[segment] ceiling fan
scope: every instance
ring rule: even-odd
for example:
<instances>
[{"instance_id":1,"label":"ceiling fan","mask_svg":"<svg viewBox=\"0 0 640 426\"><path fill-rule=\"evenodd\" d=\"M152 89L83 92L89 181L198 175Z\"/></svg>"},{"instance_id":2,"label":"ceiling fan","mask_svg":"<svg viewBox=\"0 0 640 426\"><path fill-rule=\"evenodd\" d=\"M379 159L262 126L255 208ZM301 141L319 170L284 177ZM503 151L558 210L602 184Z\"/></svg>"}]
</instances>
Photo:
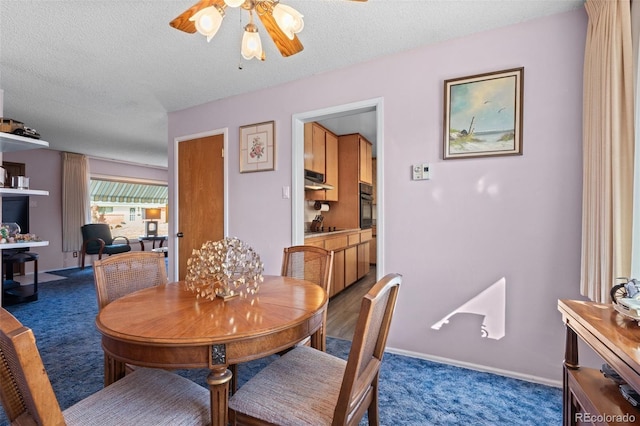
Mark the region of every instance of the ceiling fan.
<instances>
[{"instance_id":1,"label":"ceiling fan","mask_svg":"<svg viewBox=\"0 0 640 426\"><path fill-rule=\"evenodd\" d=\"M291 7L282 4L277 0L201 0L169 23L174 28L189 33L198 32L206 37L209 42L217 32L225 15L225 10L228 6L233 8L240 7L249 12L249 23L245 26L241 50L242 56L248 60L254 58L261 60L265 59L257 27L253 22L253 13L257 15L281 54L286 57L296 54L303 50L303 46L295 34L303 29L303 15ZM350 0L364 2L368 0Z\"/></svg>"}]
</instances>

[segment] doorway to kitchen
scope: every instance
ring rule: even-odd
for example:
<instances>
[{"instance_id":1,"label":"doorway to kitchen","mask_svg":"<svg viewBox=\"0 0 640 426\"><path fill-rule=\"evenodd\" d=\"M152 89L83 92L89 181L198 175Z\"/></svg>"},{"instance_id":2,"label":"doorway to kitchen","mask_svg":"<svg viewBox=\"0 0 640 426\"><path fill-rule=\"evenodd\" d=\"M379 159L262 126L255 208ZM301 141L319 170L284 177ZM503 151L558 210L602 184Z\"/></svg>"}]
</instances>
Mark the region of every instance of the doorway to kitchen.
<instances>
[{"instance_id":1,"label":"doorway to kitchen","mask_svg":"<svg viewBox=\"0 0 640 426\"><path fill-rule=\"evenodd\" d=\"M358 313L346 307L353 305L358 310L360 300L372 285L384 275L385 267L384 245L385 237L384 190L384 151L383 128L383 98L369 100L293 115L292 130L292 245L300 245L305 243L304 132L305 123L317 122L337 135L343 134L364 133L374 146L375 157L376 184L374 213L376 234L375 265L368 274L332 298L329 304L327 320L327 336L347 339L351 339Z\"/></svg>"}]
</instances>

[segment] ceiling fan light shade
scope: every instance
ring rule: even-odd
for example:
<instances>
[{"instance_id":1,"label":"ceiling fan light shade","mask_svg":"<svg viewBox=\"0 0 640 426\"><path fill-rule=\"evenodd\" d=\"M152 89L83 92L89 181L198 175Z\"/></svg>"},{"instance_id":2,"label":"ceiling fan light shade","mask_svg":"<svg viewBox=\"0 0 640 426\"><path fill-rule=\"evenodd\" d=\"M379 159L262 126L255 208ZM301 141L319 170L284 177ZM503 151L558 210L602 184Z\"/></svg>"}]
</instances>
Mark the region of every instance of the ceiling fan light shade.
<instances>
[{"instance_id":1,"label":"ceiling fan light shade","mask_svg":"<svg viewBox=\"0 0 640 426\"><path fill-rule=\"evenodd\" d=\"M245 26L245 30L242 41L241 52L242 56L247 60L254 58L261 60L264 60L264 58L261 41L257 28L254 24L250 23Z\"/></svg>"},{"instance_id":2,"label":"ceiling fan light shade","mask_svg":"<svg viewBox=\"0 0 640 426\"><path fill-rule=\"evenodd\" d=\"M273 17L280 28L290 40L293 40L295 34L300 32L304 28L303 16L301 13L289 6L278 3L273 9Z\"/></svg>"},{"instance_id":3,"label":"ceiling fan light shade","mask_svg":"<svg viewBox=\"0 0 640 426\"><path fill-rule=\"evenodd\" d=\"M238 7L242 5L245 1L246 0L224 0L224 2L227 6L232 7Z\"/></svg>"},{"instance_id":4,"label":"ceiling fan light shade","mask_svg":"<svg viewBox=\"0 0 640 426\"><path fill-rule=\"evenodd\" d=\"M194 22L196 28L199 33L207 37L208 42L215 36L221 25L224 16L224 12L215 6L210 6L202 9L189 18L189 20Z\"/></svg>"}]
</instances>

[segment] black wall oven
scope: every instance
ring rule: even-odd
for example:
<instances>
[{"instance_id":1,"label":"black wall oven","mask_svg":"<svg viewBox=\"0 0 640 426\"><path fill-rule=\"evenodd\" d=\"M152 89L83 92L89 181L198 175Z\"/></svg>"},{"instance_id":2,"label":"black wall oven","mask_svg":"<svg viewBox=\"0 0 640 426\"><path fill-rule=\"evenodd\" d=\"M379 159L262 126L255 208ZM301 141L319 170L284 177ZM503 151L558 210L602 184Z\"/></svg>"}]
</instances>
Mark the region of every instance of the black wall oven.
<instances>
[{"instance_id":1,"label":"black wall oven","mask_svg":"<svg viewBox=\"0 0 640 426\"><path fill-rule=\"evenodd\" d=\"M365 183L360 183L360 229L368 229L372 227L373 219L373 186Z\"/></svg>"}]
</instances>

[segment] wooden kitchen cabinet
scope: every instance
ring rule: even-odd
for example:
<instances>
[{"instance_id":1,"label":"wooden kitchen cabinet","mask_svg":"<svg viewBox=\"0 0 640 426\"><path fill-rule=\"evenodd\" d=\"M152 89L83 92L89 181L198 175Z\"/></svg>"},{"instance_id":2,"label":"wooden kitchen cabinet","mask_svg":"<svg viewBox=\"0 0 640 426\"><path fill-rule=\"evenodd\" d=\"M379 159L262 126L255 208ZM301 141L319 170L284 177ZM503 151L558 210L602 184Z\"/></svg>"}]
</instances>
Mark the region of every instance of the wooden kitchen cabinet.
<instances>
[{"instance_id":1,"label":"wooden kitchen cabinet","mask_svg":"<svg viewBox=\"0 0 640 426\"><path fill-rule=\"evenodd\" d=\"M334 251L333 272L333 278L330 291L330 297L345 289L345 250L340 250L338 251Z\"/></svg>"},{"instance_id":2,"label":"wooden kitchen cabinet","mask_svg":"<svg viewBox=\"0 0 640 426\"><path fill-rule=\"evenodd\" d=\"M369 273L370 267L370 242L365 242L358 245L358 246L357 278L360 279Z\"/></svg>"},{"instance_id":3,"label":"wooden kitchen cabinet","mask_svg":"<svg viewBox=\"0 0 640 426\"><path fill-rule=\"evenodd\" d=\"M325 140L324 133L320 127L314 123L305 123L304 140L304 168L318 173L325 174Z\"/></svg>"},{"instance_id":4,"label":"wooden kitchen cabinet","mask_svg":"<svg viewBox=\"0 0 640 426\"><path fill-rule=\"evenodd\" d=\"M367 140L363 137L359 135L359 160L360 182L367 183L373 185L372 166L372 144Z\"/></svg>"},{"instance_id":5,"label":"wooden kitchen cabinet","mask_svg":"<svg viewBox=\"0 0 640 426\"><path fill-rule=\"evenodd\" d=\"M309 200L328 201L338 201L339 188L338 173L338 163L339 159L338 144L338 137L334 134L317 123L305 123L305 150L304 154L305 164L305 169L324 174L325 178L325 183L334 187L332 190L307 190L305 193L305 199Z\"/></svg>"},{"instance_id":6,"label":"wooden kitchen cabinet","mask_svg":"<svg viewBox=\"0 0 640 426\"><path fill-rule=\"evenodd\" d=\"M340 189L338 202L331 206L331 210L325 214L325 223L330 223L340 228L351 229L360 227L360 194L361 170L365 170L364 175L370 174L372 170L371 160L371 143L359 134L349 134L338 136L338 180ZM361 155L361 145L369 148L364 150L364 159ZM372 176L364 176L367 182L371 184Z\"/></svg>"},{"instance_id":7,"label":"wooden kitchen cabinet","mask_svg":"<svg viewBox=\"0 0 640 426\"><path fill-rule=\"evenodd\" d=\"M370 264L375 265L376 265L377 261L377 231L376 226L372 226L372 237L370 241Z\"/></svg>"},{"instance_id":8,"label":"wooden kitchen cabinet","mask_svg":"<svg viewBox=\"0 0 640 426\"><path fill-rule=\"evenodd\" d=\"M353 246L345 249L345 286L354 282L358 279L358 246Z\"/></svg>"},{"instance_id":9,"label":"wooden kitchen cabinet","mask_svg":"<svg viewBox=\"0 0 640 426\"><path fill-rule=\"evenodd\" d=\"M325 233L321 235L317 236L312 235L305 238L305 245L311 245L323 248L334 252L334 259L331 289L329 293L331 297L348 287L367 274L370 270L369 260L370 252L370 243L372 236L372 230L364 230L354 229L352 230Z\"/></svg>"}]
</instances>

